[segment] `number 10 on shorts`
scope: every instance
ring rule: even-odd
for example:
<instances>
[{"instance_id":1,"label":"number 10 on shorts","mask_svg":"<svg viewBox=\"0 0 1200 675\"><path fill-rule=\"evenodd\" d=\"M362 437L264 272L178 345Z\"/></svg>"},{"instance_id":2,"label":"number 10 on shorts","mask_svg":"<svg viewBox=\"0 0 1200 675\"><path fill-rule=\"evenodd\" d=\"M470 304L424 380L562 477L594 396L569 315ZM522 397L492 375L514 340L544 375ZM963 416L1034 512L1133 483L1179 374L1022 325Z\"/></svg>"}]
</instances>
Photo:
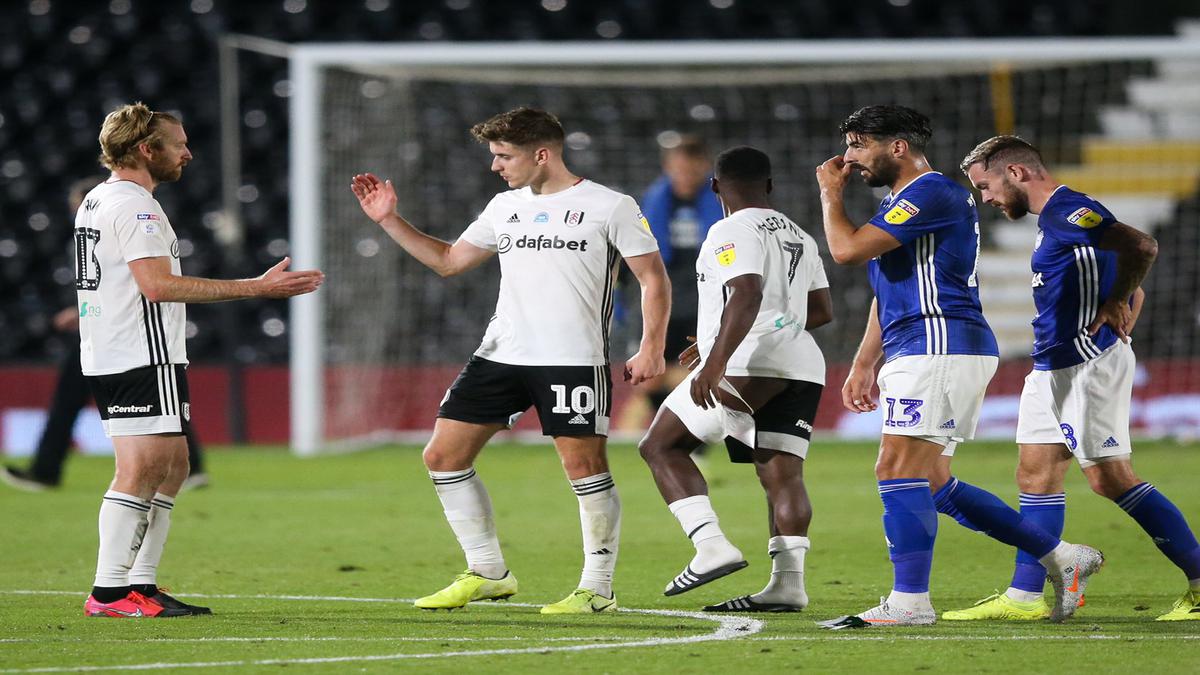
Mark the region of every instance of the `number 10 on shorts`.
<instances>
[{"instance_id":1,"label":"number 10 on shorts","mask_svg":"<svg viewBox=\"0 0 1200 675\"><path fill-rule=\"evenodd\" d=\"M579 414L586 414L592 412L595 408L595 392L592 387L584 385L576 386L570 393L570 407L568 407L568 398L566 385L557 384L550 387L555 396L555 405L551 411L556 414L568 414L573 412Z\"/></svg>"}]
</instances>

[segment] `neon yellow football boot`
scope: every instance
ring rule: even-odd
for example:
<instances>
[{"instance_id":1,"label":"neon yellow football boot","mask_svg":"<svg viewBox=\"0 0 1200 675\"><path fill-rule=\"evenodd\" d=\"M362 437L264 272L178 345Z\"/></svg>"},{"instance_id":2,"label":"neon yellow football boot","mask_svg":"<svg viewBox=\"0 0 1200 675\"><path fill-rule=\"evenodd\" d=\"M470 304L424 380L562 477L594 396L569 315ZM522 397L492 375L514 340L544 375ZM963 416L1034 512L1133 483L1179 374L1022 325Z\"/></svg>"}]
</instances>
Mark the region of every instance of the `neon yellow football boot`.
<instances>
[{"instance_id":1,"label":"neon yellow football boot","mask_svg":"<svg viewBox=\"0 0 1200 675\"><path fill-rule=\"evenodd\" d=\"M1002 593L998 592L977 602L970 608L943 612L941 619L951 621L996 620L1039 620L1048 618L1051 611L1043 599L1030 602L1021 602L1013 599Z\"/></svg>"},{"instance_id":2,"label":"neon yellow football boot","mask_svg":"<svg viewBox=\"0 0 1200 675\"><path fill-rule=\"evenodd\" d=\"M481 600L504 600L514 595L518 589L518 583L513 574L508 572L499 580L488 579L468 570L456 576L453 583L434 594L417 599L414 603L416 607L423 609L446 609L450 610L464 607L469 602Z\"/></svg>"},{"instance_id":3,"label":"neon yellow football boot","mask_svg":"<svg viewBox=\"0 0 1200 675\"><path fill-rule=\"evenodd\" d=\"M588 614L604 612L613 612L617 610L617 603L615 597L607 598L591 590L581 588L574 591L564 599L555 603L547 605L541 608L540 613L545 614Z\"/></svg>"},{"instance_id":4,"label":"neon yellow football boot","mask_svg":"<svg viewBox=\"0 0 1200 675\"><path fill-rule=\"evenodd\" d=\"M1170 611L1160 616L1156 617L1156 621L1169 621L1200 620L1200 590L1189 590L1176 601Z\"/></svg>"}]
</instances>

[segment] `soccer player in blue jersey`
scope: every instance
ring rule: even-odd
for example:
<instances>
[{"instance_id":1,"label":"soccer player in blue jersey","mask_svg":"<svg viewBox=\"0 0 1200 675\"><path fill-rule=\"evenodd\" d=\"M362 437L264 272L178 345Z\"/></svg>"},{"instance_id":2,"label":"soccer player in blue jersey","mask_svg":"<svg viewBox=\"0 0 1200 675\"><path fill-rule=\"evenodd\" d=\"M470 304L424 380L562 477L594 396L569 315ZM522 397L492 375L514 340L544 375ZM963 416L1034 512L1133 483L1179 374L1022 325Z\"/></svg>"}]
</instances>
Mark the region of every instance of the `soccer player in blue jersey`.
<instances>
[{"instance_id":1,"label":"soccer player in blue jersey","mask_svg":"<svg viewBox=\"0 0 1200 675\"><path fill-rule=\"evenodd\" d=\"M1028 552L1048 568L1057 592L1053 618L1058 621L1073 614L1088 578L1101 566L1104 557L1091 547L1063 542L989 493L950 476L948 466L956 443L973 437L986 387L998 364L998 346L980 307L976 270L979 248L978 217L971 192L931 168L923 151L932 134L928 118L914 110L898 105L870 106L853 113L839 128L848 149L817 168L825 230L832 258L839 264L869 263L869 275L875 296L864 337L842 392L845 407L859 413L878 408L870 393L880 356L887 357L877 379L885 415L875 477L884 506L883 523L895 574L892 592L878 607L821 624L831 628L933 624L937 619L928 594L938 510L958 514L994 538ZM890 187L875 216L859 228L850 221L843 204L843 189L855 169L871 187Z\"/></svg>"},{"instance_id":2,"label":"soccer player in blue jersey","mask_svg":"<svg viewBox=\"0 0 1200 675\"><path fill-rule=\"evenodd\" d=\"M1116 502L1149 534L1162 552L1185 574L1190 588L1160 620L1200 620L1200 545L1177 507L1149 483L1138 477L1132 468L1128 418L1136 358L1127 338L1137 314L1129 302L1158 254L1154 238L1119 221L1100 203L1053 180L1035 146L1015 136L997 136L980 143L960 165L985 202L999 209L1011 220L1037 213L1038 230L1031 262L1035 308L1033 366L1022 391L1016 440L1019 446L1018 482L1022 512L1051 532L1062 531L1065 507L1063 478L1074 456L1095 492ZM1006 593L989 598L971 609L947 613L943 618L969 619L1036 618L1044 614L1042 568L1026 555L1018 555L1012 584Z\"/></svg>"}]
</instances>

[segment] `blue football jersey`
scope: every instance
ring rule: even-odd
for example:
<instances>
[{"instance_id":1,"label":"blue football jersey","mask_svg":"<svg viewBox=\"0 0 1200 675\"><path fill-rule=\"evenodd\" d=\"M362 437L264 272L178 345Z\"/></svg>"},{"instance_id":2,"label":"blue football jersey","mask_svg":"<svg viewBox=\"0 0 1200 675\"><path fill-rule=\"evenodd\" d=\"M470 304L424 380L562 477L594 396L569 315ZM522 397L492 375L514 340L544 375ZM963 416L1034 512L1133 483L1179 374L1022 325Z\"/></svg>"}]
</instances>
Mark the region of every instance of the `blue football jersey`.
<instances>
[{"instance_id":1,"label":"blue football jersey","mask_svg":"<svg viewBox=\"0 0 1200 675\"><path fill-rule=\"evenodd\" d=\"M1031 261L1032 283L1036 314L1033 322L1034 340L1033 357L1035 370L1053 370L1077 365L1098 356L1118 339L1115 332L1106 324L1093 337L1087 331L1099 308L1107 299L1115 279L1116 253L1095 246L1116 219L1102 204L1083 194L1061 185L1051 196L1043 208L1038 220L1039 229Z\"/></svg>"},{"instance_id":2,"label":"blue football jersey","mask_svg":"<svg viewBox=\"0 0 1200 675\"><path fill-rule=\"evenodd\" d=\"M957 354L998 356L998 349L994 334L982 314L977 281L977 265L979 253L979 227L976 206L970 191L938 172L927 172L894 194L890 194L883 200L877 213L869 222L893 235L902 245L869 262L870 280L876 295L885 357L889 360L900 356Z\"/></svg>"}]
</instances>

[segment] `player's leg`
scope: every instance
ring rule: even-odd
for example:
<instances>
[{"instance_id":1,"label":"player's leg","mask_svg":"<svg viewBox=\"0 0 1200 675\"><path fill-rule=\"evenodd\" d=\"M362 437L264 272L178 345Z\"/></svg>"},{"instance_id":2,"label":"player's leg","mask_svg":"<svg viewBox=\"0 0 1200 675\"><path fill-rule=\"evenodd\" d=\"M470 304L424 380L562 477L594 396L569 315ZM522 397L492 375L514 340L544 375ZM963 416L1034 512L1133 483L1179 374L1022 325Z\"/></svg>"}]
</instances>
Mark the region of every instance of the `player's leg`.
<instances>
[{"instance_id":1,"label":"player's leg","mask_svg":"<svg viewBox=\"0 0 1200 675\"><path fill-rule=\"evenodd\" d=\"M543 607L541 611L546 614L569 614L615 611L617 607L613 586L613 574L618 556L621 515L621 501L607 462L606 443L610 418L611 378L608 366L522 367L523 380L537 410L544 434L552 437L565 473L578 502L581 531L583 563L579 584L575 590L562 600Z\"/></svg>"},{"instance_id":2,"label":"player's leg","mask_svg":"<svg viewBox=\"0 0 1200 675\"><path fill-rule=\"evenodd\" d=\"M133 590L173 611L184 611L192 615L211 614L210 608L183 603L158 588L157 573L171 526L171 518L176 498L190 472L188 439L190 435L190 399L184 366L176 365L171 369L175 378L171 390L176 401L169 407L179 412L178 423L182 433L161 434L163 452L169 456L169 466L164 480L157 486L152 498L145 535L129 574L130 584Z\"/></svg>"},{"instance_id":3,"label":"player's leg","mask_svg":"<svg viewBox=\"0 0 1200 675\"><path fill-rule=\"evenodd\" d=\"M472 600L508 598L517 592L517 582L506 566L500 547L489 494L473 466L476 458L495 433L509 426L529 404L515 367L472 357L448 391L439 409L432 436L423 452L423 459L443 508L444 514L462 549L467 562L467 570L441 591L415 600L415 606L425 609L452 609L462 607Z\"/></svg>"},{"instance_id":4,"label":"player's leg","mask_svg":"<svg viewBox=\"0 0 1200 675\"><path fill-rule=\"evenodd\" d=\"M758 593L736 597L718 604L705 607L706 611L754 611L771 612L798 611L809 605L804 583L804 563L810 544L808 532L812 517L812 508L804 481L803 470L823 387L817 383L801 381L785 381L783 391L756 406L754 415L756 448L748 454L767 498L770 538L767 545L772 567L769 582ZM738 386L751 399L757 399L764 385L771 384L758 377ZM728 438L726 442L731 459L736 462L747 457L739 441Z\"/></svg>"},{"instance_id":5,"label":"player's leg","mask_svg":"<svg viewBox=\"0 0 1200 675\"><path fill-rule=\"evenodd\" d=\"M704 443L713 443L729 437L737 440L743 459L730 456L737 461L750 461L750 452L754 445L755 420L749 411L763 405L785 389L788 381L771 378L729 378L722 382L722 405L704 410L691 401L690 386L694 374L690 374L668 397L639 446L642 457L646 461L669 508L697 550L688 566L666 586L665 595L675 595L707 583L747 566L744 556L725 536L707 493L707 483L691 457L692 450Z\"/></svg>"},{"instance_id":6,"label":"player's leg","mask_svg":"<svg viewBox=\"0 0 1200 675\"><path fill-rule=\"evenodd\" d=\"M1084 472L1094 492L1113 501L1142 527L1163 554L1184 573L1189 588L1175 603L1171 611L1159 616L1158 620L1200 620L1200 546L1186 519L1176 505L1150 483L1143 480L1134 473L1129 454L1105 458L1096 461L1080 461Z\"/></svg>"},{"instance_id":7,"label":"player's leg","mask_svg":"<svg viewBox=\"0 0 1200 675\"><path fill-rule=\"evenodd\" d=\"M1024 443L1019 446L1019 460L1016 476L1019 490L1020 514L1027 521L1035 524L1052 536L1061 537L1063 529L1065 510L1064 476L1070 465L1072 456L1062 443ZM1012 579L1007 591L986 597L969 608L944 612L942 618L948 620L1039 620L1049 617L1050 610L1042 596L1048 572L1036 556L1018 548Z\"/></svg>"},{"instance_id":8,"label":"player's leg","mask_svg":"<svg viewBox=\"0 0 1200 675\"><path fill-rule=\"evenodd\" d=\"M32 461L28 469L24 470L4 466L2 478L15 487L31 491L38 491L59 485L63 467L71 444L75 420L88 398L88 386L81 369L79 340L77 334L71 341L71 349L63 356L46 422Z\"/></svg>"},{"instance_id":9,"label":"player's leg","mask_svg":"<svg viewBox=\"0 0 1200 675\"><path fill-rule=\"evenodd\" d=\"M583 551L583 566L577 588L565 598L542 608L543 614L570 614L615 611L617 607L613 586L613 574L618 556L621 518L621 502L607 463L606 452L606 436L554 436L554 443L566 475L578 502Z\"/></svg>"},{"instance_id":10,"label":"player's leg","mask_svg":"<svg viewBox=\"0 0 1200 675\"><path fill-rule=\"evenodd\" d=\"M172 456L169 438L161 436L144 435L140 436L113 436L116 467L115 477L102 501L99 514L99 546L94 586L85 606L85 613L91 616L153 616L159 612L139 602L141 596L132 593L129 574L145 535L152 500L157 488L169 473Z\"/></svg>"}]
</instances>

